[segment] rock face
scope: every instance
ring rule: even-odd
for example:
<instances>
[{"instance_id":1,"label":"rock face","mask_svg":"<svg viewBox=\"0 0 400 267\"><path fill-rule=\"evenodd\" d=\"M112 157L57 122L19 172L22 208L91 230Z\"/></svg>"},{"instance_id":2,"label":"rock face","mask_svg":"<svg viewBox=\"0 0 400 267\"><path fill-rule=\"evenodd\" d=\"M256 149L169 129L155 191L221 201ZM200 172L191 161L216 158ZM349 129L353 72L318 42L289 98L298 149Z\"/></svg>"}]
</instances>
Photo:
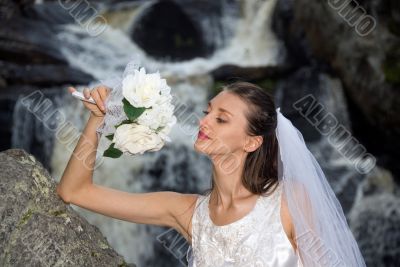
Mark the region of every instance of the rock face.
<instances>
[{"instance_id":1,"label":"rock face","mask_svg":"<svg viewBox=\"0 0 400 267\"><path fill-rule=\"evenodd\" d=\"M304 51L304 56L301 60L306 61L310 59L310 51L316 59L329 65L342 81L350 104L349 109L353 117L355 134L362 138L369 151L376 155L391 155L381 162L398 174L399 167L395 160L399 155L400 143L398 139L400 132L400 96L399 85L400 69L399 65L400 51L400 21L399 17L400 7L399 2L395 0L387 1L367 0L360 3L356 1L329 1L285 0L280 3L279 13L276 17L275 28L280 31L280 36L289 41L297 47L291 49L294 55L300 55L299 51ZM362 21L367 19L371 21L370 27L362 27Z\"/></svg>"},{"instance_id":2,"label":"rock face","mask_svg":"<svg viewBox=\"0 0 400 267\"><path fill-rule=\"evenodd\" d=\"M400 266L400 191L393 178L390 172L381 168L377 168L368 175L359 188L354 207L350 215L350 225L360 248L362 250L367 266Z\"/></svg>"},{"instance_id":3,"label":"rock face","mask_svg":"<svg viewBox=\"0 0 400 267\"><path fill-rule=\"evenodd\" d=\"M151 56L162 59L168 59L172 61L185 60L197 57L202 57L210 54L211 50L204 39L200 26L195 23L183 10L180 6L173 1L161 1L156 3L146 9L135 24L132 33L132 37L135 42Z\"/></svg>"},{"instance_id":4,"label":"rock face","mask_svg":"<svg viewBox=\"0 0 400 267\"><path fill-rule=\"evenodd\" d=\"M319 141L322 137L321 131L318 131L317 127L309 121L294 107L296 103L308 95L312 95L316 100L323 105L325 112L321 112L321 117L325 115L327 112L331 112L340 123L344 125L347 129L351 129L351 124L348 116L348 112L345 98L341 82L338 78L330 75L320 67L305 66L296 70L293 74L289 75L283 79L279 80L276 87L276 103L302 133L306 141L311 142Z\"/></svg>"},{"instance_id":5,"label":"rock face","mask_svg":"<svg viewBox=\"0 0 400 267\"><path fill-rule=\"evenodd\" d=\"M252 67L244 67L233 65L222 65L215 69L210 72L214 79L218 81L229 81L233 78L237 78L242 80L251 81L259 81L268 77L271 77L275 79L282 76L290 71L292 67L285 65L270 66Z\"/></svg>"},{"instance_id":6,"label":"rock face","mask_svg":"<svg viewBox=\"0 0 400 267\"><path fill-rule=\"evenodd\" d=\"M57 29L57 25L53 24L49 24L39 19L35 9L21 8L21 10L12 12L6 16L0 16L0 22L8 25L0 28L0 62L1 66L0 79L4 81L0 88L16 84L30 84L34 76L41 81L41 85L48 85L46 86L65 84L66 82L73 83L86 83L93 79L91 75L75 70L69 66L60 49L59 41L56 37ZM0 2L0 9L3 10L11 9L7 3ZM29 77L28 80L21 78L25 76ZM12 6L12 11L18 7ZM30 19L31 15L35 19ZM35 79L32 84L36 84Z\"/></svg>"},{"instance_id":7,"label":"rock face","mask_svg":"<svg viewBox=\"0 0 400 267\"><path fill-rule=\"evenodd\" d=\"M67 61L61 51L59 40L56 38L58 23L74 22L72 16L58 3L42 5L33 5L35 0L20 0L16 1L0 0L0 24L7 27L0 27L0 122L2 126L0 130L0 151L11 147L11 140L13 124L13 115L14 107L19 95L49 88L59 91L72 84L87 84L93 80L92 76L68 65Z\"/></svg>"},{"instance_id":8,"label":"rock face","mask_svg":"<svg viewBox=\"0 0 400 267\"><path fill-rule=\"evenodd\" d=\"M91 225L60 199L55 191L56 183L38 161L31 155L22 150L11 149L0 153L0 219L0 266L129 266L133 267L135 264L127 264L122 257L112 249L97 227Z\"/></svg>"},{"instance_id":9,"label":"rock face","mask_svg":"<svg viewBox=\"0 0 400 267\"><path fill-rule=\"evenodd\" d=\"M326 72L320 67L311 67L307 66L299 69L291 75L286 78L279 81L276 86L276 105L281 108L281 112L290 119L295 126L300 130L309 147L319 162L326 176L338 198L346 215L351 209L355 197L354 193L357 189L358 185L363 179L364 175L360 174L356 168L358 162L345 157L343 151L334 146L334 142L329 142L330 138L334 136L334 131L322 131L320 125L324 124L322 118L328 113L333 115L338 120L338 125L342 125L346 129L351 129L351 123L349 119L344 93L340 80ZM320 104L323 109L317 109L305 117L300 107L310 96L314 99L313 106L316 107Z\"/></svg>"}]
</instances>

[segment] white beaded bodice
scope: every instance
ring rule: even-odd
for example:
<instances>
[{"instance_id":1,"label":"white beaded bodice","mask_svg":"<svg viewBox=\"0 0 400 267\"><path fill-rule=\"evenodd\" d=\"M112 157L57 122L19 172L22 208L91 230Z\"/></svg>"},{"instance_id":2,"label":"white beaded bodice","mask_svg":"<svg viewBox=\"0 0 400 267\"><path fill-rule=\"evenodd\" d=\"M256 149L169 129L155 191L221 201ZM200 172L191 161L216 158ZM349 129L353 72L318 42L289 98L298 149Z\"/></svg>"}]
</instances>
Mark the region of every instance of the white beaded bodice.
<instances>
[{"instance_id":1,"label":"white beaded bodice","mask_svg":"<svg viewBox=\"0 0 400 267\"><path fill-rule=\"evenodd\" d=\"M259 196L253 209L243 217L238 220L228 224L220 226L214 224L209 215L209 207L208 207L210 195L199 195L196 205L192 220L192 244L190 245L186 256L190 267L231 267L235 266L248 267L297 267L302 266L298 256L295 252L282 226L280 216L281 185L280 184L270 196Z\"/></svg>"}]
</instances>

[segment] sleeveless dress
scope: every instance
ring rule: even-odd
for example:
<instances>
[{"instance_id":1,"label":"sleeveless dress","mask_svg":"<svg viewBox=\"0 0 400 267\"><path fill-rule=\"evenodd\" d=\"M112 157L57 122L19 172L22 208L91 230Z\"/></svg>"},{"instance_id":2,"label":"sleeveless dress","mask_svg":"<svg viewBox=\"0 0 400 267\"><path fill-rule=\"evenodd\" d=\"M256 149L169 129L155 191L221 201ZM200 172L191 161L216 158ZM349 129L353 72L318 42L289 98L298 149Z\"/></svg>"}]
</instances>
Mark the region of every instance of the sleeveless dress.
<instances>
[{"instance_id":1,"label":"sleeveless dress","mask_svg":"<svg viewBox=\"0 0 400 267\"><path fill-rule=\"evenodd\" d=\"M280 184L270 196L259 196L253 209L243 217L231 223L221 226L215 225L209 216L209 209L208 207L210 195L200 195L196 201L196 207L192 219L192 243L187 250L186 257L189 267L231 267L235 266L246 267L297 267L302 266L299 255L294 250L282 226L280 216L280 204L282 188Z\"/></svg>"}]
</instances>

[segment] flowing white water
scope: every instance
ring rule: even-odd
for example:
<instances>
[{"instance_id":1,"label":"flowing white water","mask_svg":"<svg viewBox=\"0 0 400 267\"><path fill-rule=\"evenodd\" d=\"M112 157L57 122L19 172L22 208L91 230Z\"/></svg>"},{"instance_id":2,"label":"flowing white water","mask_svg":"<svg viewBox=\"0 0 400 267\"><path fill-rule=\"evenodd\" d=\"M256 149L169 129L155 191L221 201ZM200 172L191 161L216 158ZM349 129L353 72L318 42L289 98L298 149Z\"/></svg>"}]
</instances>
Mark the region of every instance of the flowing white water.
<instances>
[{"instance_id":1,"label":"flowing white water","mask_svg":"<svg viewBox=\"0 0 400 267\"><path fill-rule=\"evenodd\" d=\"M195 75L203 75L222 65L229 64L240 66L261 66L276 65L281 62L283 53L283 46L271 29L271 17L277 0L268 0L266 1L243 1L243 15L239 18L233 18L231 14L227 14L220 20L224 28L234 27L234 34L227 42L226 46L218 50L209 58L195 58L191 60L179 62L166 62L158 61L146 56L145 52L130 40L125 30L115 28L109 25L103 33L94 38L88 35L83 28L72 24L59 34L59 39L66 45L62 48L64 53L72 65L93 75L99 80L119 73L130 59L134 58L151 71L159 71L167 76L184 77Z\"/></svg>"},{"instance_id":2,"label":"flowing white water","mask_svg":"<svg viewBox=\"0 0 400 267\"><path fill-rule=\"evenodd\" d=\"M207 158L196 153L192 147L198 131L198 119L207 101L207 92L212 85L212 79L207 73L219 66L226 64L233 64L241 66L259 66L274 65L279 62L279 53L281 46L270 29L271 16L276 0L266 1L243 1L243 16L237 20L227 15L221 19L224 24L234 25L234 34L223 48L219 49L209 58L197 58L188 61L176 63L156 61L146 56L145 52L132 42L126 34L126 29L120 29L109 26L101 35L95 38L89 36L80 26L68 25L58 36L63 45L62 50L71 65L93 75L99 81L121 74L126 64L133 58L149 71L158 71L168 79L176 103L180 103L178 122L171 132L172 142L167 144L161 151L136 157L124 156L116 160L99 158L103 163L94 171L94 183L129 192L144 192L164 190L171 190L189 193L206 189L210 184L211 167ZM136 263L143 267L145 260L154 257L156 244L154 232L160 232L159 228L140 225L112 219L74 206L90 222L99 227L113 247L125 257L127 261ZM56 179L60 178L76 143L68 143L62 138L56 138L53 151L52 163L53 175ZM87 116L80 102L69 98L63 106L62 111L71 123L79 130L83 129ZM109 145L108 140L102 138L98 149L102 151Z\"/></svg>"}]
</instances>

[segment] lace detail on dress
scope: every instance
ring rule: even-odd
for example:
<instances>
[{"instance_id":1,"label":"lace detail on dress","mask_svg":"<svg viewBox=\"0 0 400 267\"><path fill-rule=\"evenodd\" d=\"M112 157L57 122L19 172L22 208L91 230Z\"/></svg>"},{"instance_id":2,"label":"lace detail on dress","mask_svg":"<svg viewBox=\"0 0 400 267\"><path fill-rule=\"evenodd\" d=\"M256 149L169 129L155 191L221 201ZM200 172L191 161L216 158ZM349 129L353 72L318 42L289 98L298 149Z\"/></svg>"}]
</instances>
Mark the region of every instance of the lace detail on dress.
<instances>
[{"instance_id":1,"label":"lace detail on dress","mask_svg":"<svg viewBox=\"0 0 400 267\"><path fill-rule=\"evenodd\" d=\"M216 266L239 266L243 267L258 266L276 266L283 267L302 266L297 264L298 258L294 251L292 246L283 229L280 218L280 214L281 184L270 196L260 196L252 210L243 217L231 223L219 226L214 224L209 215L209 209L208 207L210 195L199 195L193 217L192 222L192 243L187 252L187 259L190 267Z\"/></svg>"}]
</instances>

